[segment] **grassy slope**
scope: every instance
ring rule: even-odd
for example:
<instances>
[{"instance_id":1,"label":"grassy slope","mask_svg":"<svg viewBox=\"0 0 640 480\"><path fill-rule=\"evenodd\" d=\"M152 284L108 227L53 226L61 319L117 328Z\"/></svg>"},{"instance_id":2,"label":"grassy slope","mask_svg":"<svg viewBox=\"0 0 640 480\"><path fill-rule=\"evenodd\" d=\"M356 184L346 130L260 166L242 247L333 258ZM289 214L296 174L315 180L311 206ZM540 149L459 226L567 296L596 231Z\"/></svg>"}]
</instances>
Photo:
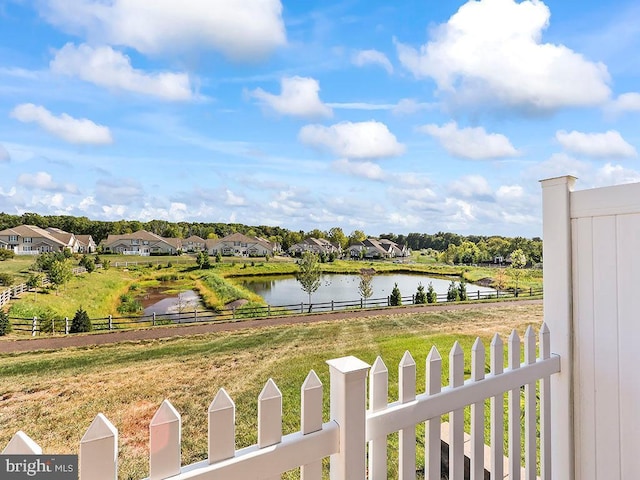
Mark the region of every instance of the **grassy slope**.
<instances>
[{"instance_id":1,"label":"grassy slope","mask_svg":"<svg viewBox=\"0 0 640 480\"><path fill-rule=\"evenodd\" d=\"M346 355L355 355L370 363L381 354L390 370L390 402L397 397L397 365L405 350L410 350L417 363L418 392L425 390L424 363L432 344L436 344L443 358L443 373L448 372L448 351L456 339L463 345L467 364L472 341L479 334L487 348L492 334L497 331L505 338L513 327L522 334L528 324L541 325L542 306L515 306L476 311L457 311L408 315L380 316L368 319L356 319L311 325L289 326L88 348L0 356L0 447L4 445L17 430L22 429L42 446L47 453L76 453L80 439L96 414L103 412L120 431L120 478L138 480L148 474L148 423L163 399L168 398L183 416L183 465L207 458L207 407L220 387L224 387L235 401L237 408L237 449L256 442L257 396L268 378L273 378L283 393L284 434L299 430L300 387L310 369L315 369L325 386L325 420L328 420L328 371L325 360Z\"/></svg>"}]
</instances>

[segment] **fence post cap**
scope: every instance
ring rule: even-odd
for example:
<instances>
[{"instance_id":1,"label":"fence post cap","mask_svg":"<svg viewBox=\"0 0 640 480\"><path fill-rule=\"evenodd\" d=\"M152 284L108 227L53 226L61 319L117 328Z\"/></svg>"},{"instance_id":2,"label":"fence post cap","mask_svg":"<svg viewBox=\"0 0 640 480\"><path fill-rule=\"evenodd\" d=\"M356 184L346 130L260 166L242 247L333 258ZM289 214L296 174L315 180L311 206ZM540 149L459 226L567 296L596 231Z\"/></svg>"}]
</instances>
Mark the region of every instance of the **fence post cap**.
<instances>
[{"instance_id":1,"label":"fence post cap","mask_svg":"<svg viewBox=\"0 0 640 480\"><path fill-rule=\"evenodd\" d=\"M355 372L368 370L370 367L370 365L354 356L347 356L339 358L326 361L327 364L331 367L342 373L351 373Z\"/></svg>"},{"instance_id":2,"label":"fence post cap","mask_svg":"<svg viewBox=\"0 0 640 480\"><path fill-rule=\"evenodd\" d=\"M80 443L83 443L106 438L116 437L118 433L114 425L100 412L94 419L82 438Z\"/></svg>"}]
</instances>

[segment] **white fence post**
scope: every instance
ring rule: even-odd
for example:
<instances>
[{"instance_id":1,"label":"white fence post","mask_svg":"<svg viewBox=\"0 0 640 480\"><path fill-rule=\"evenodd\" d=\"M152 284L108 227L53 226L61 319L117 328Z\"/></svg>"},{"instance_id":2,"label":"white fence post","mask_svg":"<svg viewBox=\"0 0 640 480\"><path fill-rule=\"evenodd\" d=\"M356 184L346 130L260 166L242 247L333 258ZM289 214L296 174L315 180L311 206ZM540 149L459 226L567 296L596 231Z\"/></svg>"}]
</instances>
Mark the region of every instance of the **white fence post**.
<instances>
[{"instance_id":1,"label":"white fence post","mask_svg":"<svg viewBox=\"0 0 640 480\"><path fill-rule=\"evenodd\" d=\"M370 370L369 389L369 412L375 412L381 410L387 407L388 401L388 369L379 355ZM385 436L374 439L369 442L368 462L369 476L370 480L387 480L387 438Z\"/></svg>"},{"instance_id":2,"label":"white fence post","mask_svg":"<svg viewBox=\"0 0 640 480\"><path fill-rule=\"evenodd\" d=\"M150 451L149 480L162 480L180 473L181 465L181 418L179 414L168 400L164 400L152 419L150 425Z\"/></svg>"},{"instance_id":3,"label":"white fence post","mask_svg":"<svg viewBox=\"0 0 640 480\"><path fill-rule=\"evenodd\" d=\"M65 317L65 334L68 335L69 333L69 318L67 317Z\"/></svg>"},{"instance_id":4,"label":"white fence post","mask_svg":"<svg viewBox=\"0 0 640 480\"><path fill-rule=\"evenodd\" d=\"M301 433L305 435L322 430L322 414L323 392L323 386L315 371L311 370L307 376L301 388ZM310 464L301 466L301 480L321 480L322 476L322 460Z\"/></svg>"},{"instance_id":5,"label":"white fence post","mask_svg":"<svg viewBox=\"0 0 640 480\"><path fill-rule=\"evenodd\" d=\"M282 395L274 381L270 378L265 385L258 398L258 448L264 448L281 443L282 439ZM280 479L282 475L276 475L266 480L276 479Z\"/></svg>"},{"instance_id":6,"label":"white fence post","mask_svg":"<svg viewBox=\"0 0 640 480\"><path fill-rule=\"evenodd\" d=\"M536 480L537 474L537 435L536 412L536 388L537 382L532 382L525 385L525 441L524 445L525 449L525 476L526 480ZM525 332L525 354L524 356L525 364L529 365L535 363L536 359L536 335L530 324Z\"/></svg>"},{"instance_id":7,"label":"white fence post","mask_svg":"<svg viewBox=\"0 0 640 480\"><path fill-rule=\"evenodd\" d=\"M430 479L436 479L440 477L441 467L441 418L437 417L431 419L426 422L425 431L425 478ZM436 347L433 345L426 359L426 394L433 395L440 393L442 385L441 375L442 371L442 359Z\"/></svg>"},{"instance_id":8,"label":"white fence post","mask_svg":"<svg viewBox=\"0 0 640 480\"><path fill-rule=\"evenodd\" d=\"M416 430L415 425L399 431L399 478L402 480L410 480L415 479L416 469ZM416 364L410 353L406 351L402 358L398 368L399 394L399 403L407 403L416 399Z\"/></svg>"},{"instance_id":9,"label":"white fence post","mask_svg":"<svg viewBox=\"0 0 640 480\"><path fill-rule=\"evenodd\" d=\"M573 379L573 323L572 246L571 223L571 194L576 178L568 176L544 180L541 182L543 198L543 238L544 278L543 285L544 307L544 318L553 334L551 341L551 351L560 356L561 368L560 373L552 376L550 386L553 392L549 414L553 419L554 428L551 460L553 467L553 480L574 480L575 474Z\"/></svg>"},{"instance_id":10,"label":"white fence post","mask_svg":"<svg viewBox=\"0 0 640 480\"><path fill-rule=\"evenodd\" d=\"M83 437L80 444L79 467L80 480L117 480L118 470L118 434L117 430L103 414L98 414L93 421Z\"/></svg>"},{"instance_id":11,"label":"white fence post","mask_svg":"<svg viewBox=\"0 0 640 480\"><path fill-rule=\"evenodd\" d=\"M484 409L484 402L478 402L471 405L471 480L482 480L484 477L484 426L485 422ZM477 338L472 348L472 357L471 380L475 382L485 379L485 348L479 337Z\"/></svg>"},{"instance_id":12,"label":"white fence post","mask_svg":"<svg viewBox=\"0 0 640 480\"><path fill-rule=\"evenodd\" d=\"M38 455L42 454L42 448L26 434L22 431L18 431L12 438L2 452L2 454L13 455L13 454L26 455L33 454Z\"/></svg>"},{"instance_id":13,"label":"white fence post","mask_svg":"<svg viewBox=\"0 0 640 480\"><path fill-rule=\"evenodd\" d=\"M521 476L521 431L520 414L521 410L520 401L520 387L508 391L508 432L509 480L520 480ZM520 368L520 339L515 330L513 330L509 338L508 359L508 365L510 370L514 370Z\"/></svg>"},{"instance_id":14,"label":"white fence post","mask_svg":"<svg viewBox=\"0 0 640 480\"><path fill-rule=\"evenodd\" d=\"M330 368L330 417L340 426L340 452L331 456L330 461L330 480L357 480L365 478L366 460L365 422L366 418L366 378L370 365L352 356L326 361Z\"/></svg>"},{"instance_id":15,"label":"white fence post","mask_svg":"<svg viewBox=\"0 0 640 480\"><path fill-rule=\"evenodd\" d=\"M453 480L464 480L464 409L459 409L451 412L449 426L449 478ZM462 386L464 383L464 355L460 344L456 341L450 352L449 359L449 379L450 387L455 388Z\"/></svg>"},{"instance_id":16,"label":"white fence post","mask_svg":"<svg viewBox=\"0 0 640 480\"><path fill-rule=\"evenodd\" d=\"M491 397L490 406L491 411L490 416L491 434L491 465L492 479L502 479L504 476L504 393L499 394ZM494 377L502 374L504 370L504 353L503 343L501 337L496 333L491 341L490 350L490 354L491 372Z\"/></svg>"},{"instance_id":17,"label":"white fence post","mask_svg":"<svg viewBox=\"0 0 640 480\"><path fill-rule=\"evenodd\" d=\"M36 336L37 326L37 318L38 317L34 316L32 322L32 336Z\"/></svg>"},{"instance_id":18,"label":"white fence post","mask_svg":"<svg viewBox=\"0 0 640 480\"><path fill-rule=\"evenodd\" d=\"M112 320L112 315L109 315L108 320L108 329L111 330L112 330L113 325Z\"/></svg>"},{"instance_id":19,"label":"white fence post","mask_svg":"<svg viewBox=\"0 0 640 480\"><path fill-rule=\"evenodd\" d=\"M208 462L210 464L233 457L235 453L235 404L224 389L220 389L211 404L208 410Z\"/></svg>"}]
</instances>

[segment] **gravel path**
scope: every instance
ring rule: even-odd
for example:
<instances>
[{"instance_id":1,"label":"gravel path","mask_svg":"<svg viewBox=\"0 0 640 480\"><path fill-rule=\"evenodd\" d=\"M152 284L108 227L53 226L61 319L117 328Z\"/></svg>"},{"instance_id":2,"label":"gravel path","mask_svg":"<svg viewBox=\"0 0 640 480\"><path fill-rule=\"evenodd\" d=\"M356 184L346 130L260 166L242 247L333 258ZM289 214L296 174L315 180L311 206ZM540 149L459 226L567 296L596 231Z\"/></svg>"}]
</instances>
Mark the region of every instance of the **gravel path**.
<instances>
[{"instance_id":1,"label":"gravel path","mask_svg":"<svg viewBox=\"0 0 640 480\"><path fill-rule=\"evenodd\" d=\"M44 350L51 350L69 347L78 347L109 344L123 342L165 338L194 335L218 332L283 325L299 324L384 315L431 312L432 311L483 309L505 306L542 304L542 300L520 300L503 302L446 304L398 307L379 309L372 309L346 312L342 311L302 315L292 315L281 317L272 317L250 320L223 321L206 323L195 323L187 325L165 326L145 329L129 330L123 330L90 334L82 334L54 337L15 339L0 339L0 353L7 353Z\"/></svg>"}]
</instances>

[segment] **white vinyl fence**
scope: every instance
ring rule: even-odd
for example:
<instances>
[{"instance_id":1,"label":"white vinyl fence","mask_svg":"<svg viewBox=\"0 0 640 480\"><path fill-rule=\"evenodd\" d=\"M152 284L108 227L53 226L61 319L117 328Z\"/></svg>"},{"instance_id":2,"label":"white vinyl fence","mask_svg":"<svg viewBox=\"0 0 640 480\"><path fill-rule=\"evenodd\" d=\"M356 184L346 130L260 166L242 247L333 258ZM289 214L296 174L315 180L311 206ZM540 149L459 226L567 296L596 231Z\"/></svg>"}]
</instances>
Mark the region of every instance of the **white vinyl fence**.
<instances>
[{"instance_id":1,"label":"white vinyl fence","mask_svg":"<svg viewBox=\"0 0 640 480\"><path fill-rule=\"evenodd\" d=\"M484 479L484 469L492 470L494 478L527 479L551 479L550 451L549 378L560 369L560 357L550 354L550 333L543 324L536 356L536 335L530 326L524 337L524 360L521 364L521 342L514 330L508 341L508 361L505 369L503 341L495 334L490 347L490 372L485 372L485 351L482 342L476 340L471 353L471 377L464 380L464 354L457 341L449 353L449 385L441 385L442 358L434 346L426 359L426 392L416 394L416 363L408 351L399 364L399 400L388 404L388 369L379 357L372 367L355 357L345 357L328 361L330 376L330 421L323 423L323 386L315 372L310 372L301 388L301 431L282 436L282 395L273 380L268 380L258 398L258 443L238 451L235 445L235 404L223 389L218 392L208 409L208 459L188 466L181 466L181 416L166 399L152 418L149 430L150 439L149 480L224 479L278 479L283 472L300 468L302 480L322 479L322 459L330 456L330 476L331 480L387 479L387 436L399 431L399 474L401 479L416 479L416 426L425 422L425 478L440 479L441 457L441 416L449 413L449 479L464 479L464 408L471 406L471 479ZM118 474L118 431L102 414L98 414L80 442L80 480L114 480ZM41 448L23 432L18 432L4 449L5 454L41 453ZM503 401L505 392L508 396L508 468L503 472L504 417ZM490 425L492 451L489 463L484 465L484 436L486 425ZM484 406L487 399L491 402L489 418L485 418ZM521 386L524 390L524 407L521 411ZM370 382L367 408L367 378ZM538 474L537 451L540 458Z\"/></svg>"}]
</instances>

